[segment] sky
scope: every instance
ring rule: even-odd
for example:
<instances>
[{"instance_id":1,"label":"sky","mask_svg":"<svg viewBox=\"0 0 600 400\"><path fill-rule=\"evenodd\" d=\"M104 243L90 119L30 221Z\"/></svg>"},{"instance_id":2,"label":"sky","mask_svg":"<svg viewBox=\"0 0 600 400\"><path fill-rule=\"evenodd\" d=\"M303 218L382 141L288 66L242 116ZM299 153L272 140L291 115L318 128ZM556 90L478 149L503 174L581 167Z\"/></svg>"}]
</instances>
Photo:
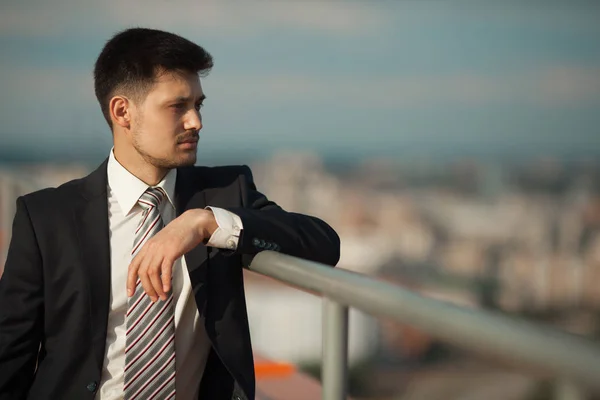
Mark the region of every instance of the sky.
<instances>
[{"instance_id":1,"label":"sky","mask_svg":"<svg viewBox=\"0 0 600 400\"><path fill-rule=\"evenodd\" d=\"M534 157L548 155L567 158L600 156L600 3L589 1L518 2L514 1L258 0L254 1L158 0L134 1L126 0L86 1L72 0L3 0L0 4L0 161L16 158L105 158L111 146L111 136L93 93L92 67L104 43L116 32L134 25L174 31L206 48L214 57L215 67L202 82L206 95L199 155L207 159L261 156L280 150L314 151L326 157L354 158L427 156L434 157Z\"/></svg>"}]
</instances>

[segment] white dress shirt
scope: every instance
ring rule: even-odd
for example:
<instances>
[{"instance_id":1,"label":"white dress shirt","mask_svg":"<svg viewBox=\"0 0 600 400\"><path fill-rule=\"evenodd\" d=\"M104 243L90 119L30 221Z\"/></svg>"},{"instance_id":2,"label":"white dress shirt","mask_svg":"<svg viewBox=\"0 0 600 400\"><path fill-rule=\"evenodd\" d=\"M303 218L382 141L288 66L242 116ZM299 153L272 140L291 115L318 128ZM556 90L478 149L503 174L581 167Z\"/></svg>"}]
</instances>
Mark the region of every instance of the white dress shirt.
<instances>
[{"instance_id":1,"label":"white dress shirt","mask_svg":"<svg viewBox=\"0 0 600 400\"><path fill-rule=\"evenodd\" d=\"M135 230L141 218L142 209L137 202L148 186L123 167L115 158L111 149L107 168L110 245L111 253L111 282L110 305L104 362L99 391L99 400L112 400L123 399L126 324L125 315L127 308L126 279L131 256ZM185 258L182 257L175 262L172 272L172 284L175 307L176 389L178 400L197 400L199 386L205 366L210 347L204 326L200 322L200 317L191 288ZM218 227L208 242L208 246L231 249L237 248L240 232L243 227L239 216L219 208L208 207L214 212ZM177 170L173 168L157 186L163 188L169 198L161 203L161 215L165 226L175 218L174 196Z\"/></svg>"}]
</instances>

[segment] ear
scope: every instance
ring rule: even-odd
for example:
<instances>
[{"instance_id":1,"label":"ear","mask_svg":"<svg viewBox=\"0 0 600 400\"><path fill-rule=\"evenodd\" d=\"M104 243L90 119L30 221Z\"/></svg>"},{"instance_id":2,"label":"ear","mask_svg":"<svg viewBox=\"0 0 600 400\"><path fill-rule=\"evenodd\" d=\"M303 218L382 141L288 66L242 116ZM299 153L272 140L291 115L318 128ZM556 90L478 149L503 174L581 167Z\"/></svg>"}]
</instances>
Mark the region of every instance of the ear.
<instances>
[{"instance_id":1,"label":"ear","mask_svg":"<svg viewBox=\"0 0 600 400\"><path fill-rule=\"evenodd\" d=\"M112 97L109 103L109 107L111 118L113 125L115 124L127 129L130 128L132 114L132 110L131 108L133 105L127 97L121 96L120 95Z\"/></svg>"}]
</instances>

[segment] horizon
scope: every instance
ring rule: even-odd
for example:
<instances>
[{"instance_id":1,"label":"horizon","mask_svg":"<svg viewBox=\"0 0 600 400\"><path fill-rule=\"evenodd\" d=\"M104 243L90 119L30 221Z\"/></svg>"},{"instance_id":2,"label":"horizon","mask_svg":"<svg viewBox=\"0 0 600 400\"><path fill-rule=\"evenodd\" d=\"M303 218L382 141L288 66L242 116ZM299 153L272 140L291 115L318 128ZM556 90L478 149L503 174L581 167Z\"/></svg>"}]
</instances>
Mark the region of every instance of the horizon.
<instances>
[{"instance_id":1,"label":"horizon","mask_svg":"<svg viewBox=\"0 0 600 400\"><path fill-rule=\"evenodd\" d=\"M471 163L483 165L510 166L521 167L544 162L551 162L566 166L592 165L600 167L600 161L595 151L569 153L564 151L560 154L536 151L533 147L529 152L522 149L518 152L490 152L490 148L484 148L479 152L461 153L452 153L451 151L434 153L430 148L419 151L410 150L398 151L394 154L379 152L375 152L359 154L355 152L349 153L329 152L316 149L264 148L259 151L253 150L246 151L240 150L215 152L199 146L196 165L212 166L226 164L251 164L269 161L280 155L289 156L301 156L305 155L316 156L319 162L330 168L357 165L373 162L383 162L398 166L421 164L422 165L439 166ZM5 165L12 166L38 164L51 164L56 165L77 164L92 167L100 164L108 155L112 144L103 149L80 151L53 149L49 151L34 152L21 149L0 150L0 166Z\"/></svg>"}]
</instances>

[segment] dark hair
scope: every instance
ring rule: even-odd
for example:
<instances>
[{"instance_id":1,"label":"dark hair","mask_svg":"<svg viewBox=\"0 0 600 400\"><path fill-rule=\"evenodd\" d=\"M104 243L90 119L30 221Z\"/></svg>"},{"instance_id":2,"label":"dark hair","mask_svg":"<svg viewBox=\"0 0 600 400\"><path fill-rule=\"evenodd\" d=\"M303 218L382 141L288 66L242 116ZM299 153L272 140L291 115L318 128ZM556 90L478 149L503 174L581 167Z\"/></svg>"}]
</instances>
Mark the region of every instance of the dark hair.
<instances>
[{"instance_id":1,"label":"dark hair","mask_svg":"<svg viewBox=\"0 0 600 400\"><path fill-rule=\"evenodd\" d=\"M112 129L109 107L110 98L120 91L137 99L143 99L154 82L158 72L182 71L204 75L208 74L213 65L212 56L200 46L178 35L158 30L143 28L131 28L118 33L107 42L96 61L94 69L94 90L104 116Z\"/></svg>"}]
</instances>

